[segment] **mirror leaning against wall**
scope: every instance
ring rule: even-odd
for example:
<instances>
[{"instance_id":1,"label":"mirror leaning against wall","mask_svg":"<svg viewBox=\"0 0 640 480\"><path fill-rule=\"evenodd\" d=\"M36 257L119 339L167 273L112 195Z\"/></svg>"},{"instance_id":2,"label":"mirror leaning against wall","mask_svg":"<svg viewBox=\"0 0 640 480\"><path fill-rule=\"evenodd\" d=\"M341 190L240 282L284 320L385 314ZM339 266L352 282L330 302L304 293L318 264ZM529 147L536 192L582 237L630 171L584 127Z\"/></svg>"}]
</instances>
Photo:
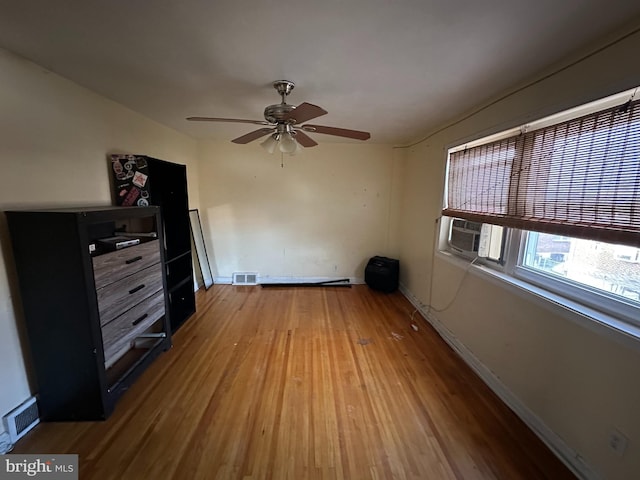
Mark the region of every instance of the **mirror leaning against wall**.
<instances>
[{"instance_id":1,"label":"mirror leaning against wall","mask_svg":"<svg viewBox=\"0 0 640 480\"><path fill-rule=\"evenodd\" d=\"M208 258L200 221L199 213L197 209L190 209L189 214L193 244L194 244L202 281L206 290L213 285L213 278Z\"/></svg>"}]
</instances>

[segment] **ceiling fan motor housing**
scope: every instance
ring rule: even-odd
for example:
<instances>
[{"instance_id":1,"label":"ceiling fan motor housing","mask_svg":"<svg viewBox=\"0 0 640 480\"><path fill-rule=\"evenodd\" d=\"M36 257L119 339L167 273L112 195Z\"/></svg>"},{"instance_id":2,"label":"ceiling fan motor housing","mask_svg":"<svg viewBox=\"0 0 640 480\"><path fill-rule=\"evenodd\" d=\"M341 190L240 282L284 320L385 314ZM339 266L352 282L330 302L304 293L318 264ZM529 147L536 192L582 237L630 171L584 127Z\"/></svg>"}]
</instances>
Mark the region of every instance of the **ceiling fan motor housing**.
<instances>
[{"instance_id":1,"label":"ceiling fan motor housing","mask_svg":"<svg viewBox=\"0 0 640 480\"><path fill-rule=\"evenodd\" d=\"M285 100L286 96L290 93L295 86L293 82L286 80L279 80L274 82L273 81L273 86L280 95L282 99L281 103L267 106L264 111L265 120L271 123L281 123L285 122L285 116L297 107L287 104ZM290 124L295 122L286 122Z\"/></svg>"},{"instance_id":2,"label":"ceiling fan motor housing","mask_svg":"<svg viewBox=\"0 0 640 480\"><path fill-rule=\"evenodd\" d=\"M274 124L281 123L285 122L285 116L297 107L284 103L267 106L264 111L264 116L265 120L269 122ZM292 123L288 121L286 122Z\"/></svg>"}]
</instances>

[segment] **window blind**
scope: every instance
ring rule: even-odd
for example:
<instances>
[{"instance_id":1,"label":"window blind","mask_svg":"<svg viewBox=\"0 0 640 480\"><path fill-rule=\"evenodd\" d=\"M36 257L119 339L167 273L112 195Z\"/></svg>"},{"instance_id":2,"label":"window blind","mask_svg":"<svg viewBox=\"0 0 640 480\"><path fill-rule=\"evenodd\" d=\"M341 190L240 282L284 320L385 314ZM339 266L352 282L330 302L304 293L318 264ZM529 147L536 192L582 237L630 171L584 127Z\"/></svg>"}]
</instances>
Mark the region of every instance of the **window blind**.
<instances>
[{"instance_id":1,"label":"window blind","mask_svg":"<svg viewBox=\"0 0 640 480\"><path fill-rule=\"evenodd\" d=\"M640 101L636 101L516 136L450 154L448 169L447 203L443 215L527 230L591 239L640 247Z\"/></svg>"}]
</instances>

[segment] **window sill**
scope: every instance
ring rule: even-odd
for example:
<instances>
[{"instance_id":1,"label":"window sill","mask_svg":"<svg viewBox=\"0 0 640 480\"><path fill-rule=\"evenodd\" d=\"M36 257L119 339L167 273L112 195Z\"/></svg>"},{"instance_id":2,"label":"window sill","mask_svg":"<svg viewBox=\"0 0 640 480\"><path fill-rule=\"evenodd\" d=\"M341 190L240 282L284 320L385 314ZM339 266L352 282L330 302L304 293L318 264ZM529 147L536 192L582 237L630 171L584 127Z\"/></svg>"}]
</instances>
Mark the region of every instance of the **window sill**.
<instances>
[{"instance_id":1,"label":"window sill","mask_svg":"<svg viewBox=\"0 0 640 480\"><path fill-rule=\"evenodd\" d=\"M464 269L468 268L470 274L483 278L545 308L562 317L594 332L612 339L630 348L640 351L640 328L601 312L522 280L483 265L476 264L470 265L470 262L449 252L443 251L437 251L437 257L449 263Z\"/></svg>"}]
</instances>

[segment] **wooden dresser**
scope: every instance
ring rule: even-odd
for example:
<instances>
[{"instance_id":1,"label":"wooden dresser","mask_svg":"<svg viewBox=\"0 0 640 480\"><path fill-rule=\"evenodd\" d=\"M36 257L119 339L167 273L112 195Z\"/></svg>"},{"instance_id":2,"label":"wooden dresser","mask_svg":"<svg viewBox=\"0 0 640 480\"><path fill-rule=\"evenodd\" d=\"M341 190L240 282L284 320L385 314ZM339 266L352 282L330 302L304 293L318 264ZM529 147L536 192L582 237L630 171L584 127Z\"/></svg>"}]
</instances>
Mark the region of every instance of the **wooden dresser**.
<instances>
[{"instance_id":1,"label":"wooden dresser","mask_svg":"<svg viewBox=\"0 0 640 480\"><path fill-rule=\"evenodd\" d=\"M112 412L118 398L159 354L171 346L170 320L168 315L162 231L158 207L105 207L38 211L22 211L6 212L13 248L27 332L36 379L41 420L103 420ZM122 246L127 243L141 242L135 245Z\"/></svg>"}]
</instances>

